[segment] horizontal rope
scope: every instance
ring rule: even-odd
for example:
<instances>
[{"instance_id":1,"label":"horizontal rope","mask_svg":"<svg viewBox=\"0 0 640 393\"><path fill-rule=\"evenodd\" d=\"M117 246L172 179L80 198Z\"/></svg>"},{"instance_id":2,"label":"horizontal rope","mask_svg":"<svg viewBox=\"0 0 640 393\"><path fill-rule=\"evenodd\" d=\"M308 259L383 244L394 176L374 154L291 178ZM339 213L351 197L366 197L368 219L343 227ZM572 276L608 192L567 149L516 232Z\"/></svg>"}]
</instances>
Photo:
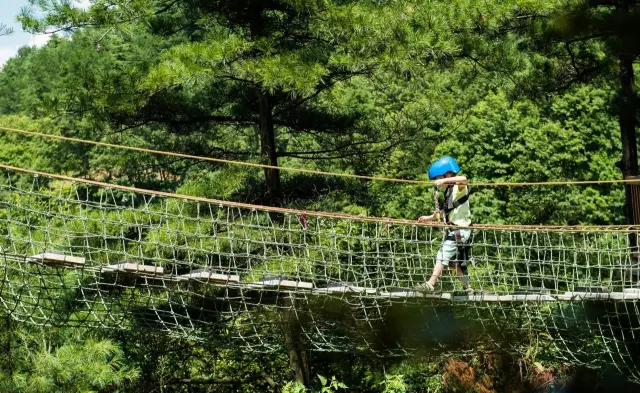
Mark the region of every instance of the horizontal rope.
<instances>
[{"instance_id":1,"label":"horizontal rope","mask_svg":"<svg viewBox=\"0 0 640 393\"><path fill-rule=\"evenodd\" d=\"M145 189L106 183L93 180L77 178L22 168L8 165L0 164L0 168L7 170L72 182L80 183L143 194L219 205L223 206L277 213L351 220L406 225L414 225L447 228L452 226L437 222L420 223L416 220L396 219L381 217L355 215L339 213L283 208L213 199ZM620 232L631 233L640 232L640 228L632 226L616 225L599 226L595 225L558 226L540 225L511 225L489 224L473 224L473 229L498 230L535 231L560 232Z\"/></svg>"},{"instance_id":2,"label":"horizontal rope","mask_svg":"<svg viewBox=\"0 0 640 393\"><path fill-rule=\"evenodd\" d=\"M375 181L382 181L412 184L433 185L433 181L426 181L385 177L371 176L342 173L321 171L308 169L253 163L241 161L229 160L178 153L144 148L100 142L71 137L67 137L0 126L0 130L28 135L72 142L88 144L97 146L127 150L147 153L219 163L285 171L305 173L327 176L341 177ZM513 187L536 186L592 185L599 184L640 183L640 178L634 179L597 180L581 181L557 181L535 182L468 182L469 185L475 187Z\"/></svg>"}]
</instances>

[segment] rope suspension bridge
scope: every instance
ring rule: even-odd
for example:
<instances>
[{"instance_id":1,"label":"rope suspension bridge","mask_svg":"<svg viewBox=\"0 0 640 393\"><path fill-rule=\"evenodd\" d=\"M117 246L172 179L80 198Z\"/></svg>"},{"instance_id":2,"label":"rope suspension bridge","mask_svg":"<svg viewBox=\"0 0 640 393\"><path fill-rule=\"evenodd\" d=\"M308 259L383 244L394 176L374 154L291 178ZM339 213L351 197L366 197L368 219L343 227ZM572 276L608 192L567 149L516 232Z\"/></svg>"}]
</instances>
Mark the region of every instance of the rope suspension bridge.
<instances>
[{"instance_id":1,"label":"rope suspension bridge","mask_svg":"<svg viewBox=\"0 0 640 393\"><path fill-rule=\"evenodd\" d=\"M0 304L13 319L34 325L128 330L143 329L255 352L277 351L289 345L281 331L295 328L302 342L296 344L313 351L373 353L382 356L400 356L426 350L457 353L485 348L500 348L522 353L535 348L563 362L592 366L613 365L633 379L639 380L640 329L638 263L630 238L640 234L639 227L606 226L592 227L473 225L469 279L475 293L462 292L458 278L444 274L431 294L414 290L428 279L444 235L442 224L276 208L164 193L60 176L0 165Z\"/></svg>"}]
</instances>

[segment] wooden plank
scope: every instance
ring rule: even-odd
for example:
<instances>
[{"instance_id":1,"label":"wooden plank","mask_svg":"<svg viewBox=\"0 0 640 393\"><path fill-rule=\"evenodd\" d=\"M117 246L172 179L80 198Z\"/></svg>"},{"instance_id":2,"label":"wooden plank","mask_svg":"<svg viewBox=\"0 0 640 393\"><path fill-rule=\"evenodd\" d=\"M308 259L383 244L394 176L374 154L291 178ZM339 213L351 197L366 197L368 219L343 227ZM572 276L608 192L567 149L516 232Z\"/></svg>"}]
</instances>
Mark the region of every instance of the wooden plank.
<instances>
[{"instance_id":1,"label":"wooden plank","mask_svg":"<svg viewBox=\"0 0 640 393\"><path fill-rule=\"evenodd\" d=\"M554 296L543 294L520 294L516 295L512 294L501 295L493 294L476 293L472 294L454 294L446 292L442 293L435 292L421 292L408 289L404 290L397 290L384 291L380 293L380 296L394 298L425 298L439 300L449 300L459 302L543 302L558 301Z\"/></svg>"},{"instance_id":2,"label":"wooden plank","mask_svg":"<svg viewBox=\"0 0 640 393\"><path fill-rule=\"evenodd\" d=\"M380 293L380 296L384 297L393 298L405 298L424 297L423 293L417 290L408 288L388 288Z\"/></svg>"},{"instance_id":3,"label":"wooden plank","mask_svg":"<svg viewBox=\"0 0 640 393\"><path fill-rule=\"evenodd\" d=\"M512 297L508 295L483 294L482 294L475 294L471 295L454 296L452 300L460 302L468 301L477 302L496 302L503 301L507 302L512 300Z\"/></svg>"},{"instance_id":4,"label":"wooden plank","mask_svg":"<svg viewBox=\"0 0 640 393\"><path fill-rule=\"evenodd\" d=\"M557 297L558 300L564 301L587 300L632 300L640 298L639 294L620 292L597 293L581 292L565 292L564 294Z\"/></svg>"},{"instance_id":5,"label":"wooden plank","mask_svg":"<svg viewBox=\"0 0 640 393\"><path fill-rule=\"evenodd\" d=\"M464 294L454 294L446 292L442 293L435 292L427 293L407 289L408 290L398 290L387 291L379 293L381 297L396 298L423 298L435 300L445 300L459 302L544 302L557 301L552 295L537 294L510 295L512 294L503 295L478 293L468 295Z\"/></svg>"},{"instance_id":6,"label":"wooden plank","mask_svg":"<svg viewBox=\"0 0 640 393\"><path fill-rule=\"evenodd\" d=\"M302 289L309 290L313 289L313 283L309 282L301 281L297 281L278 278L266 278L249 284L249 287L260 288L275 288L289 290L297 290Z\"/></svg>"},{"instance_id":7,"label":"wooden plank","mask_svg":"<svg viewBox=\"0 0 640 393\"><path fill-rule=\"evenodd\" d=\"M452 293L448 292L434 293L425 293L419 292L418 291L419 295L415 297L419 297L438 300L449 300L447 301L453 300L454 297Z\"/></svg>"},{"instance_id":8,"label":"wooden plank","mask_svg":"<svg viewBox=\"0 0 640 393\"><path fill-rule=\"evenodd\" d=\"M550 295L530 293L528 294L510 294L506 295L484 294L479 294L471 295L468 297L470 301L485 302L543 302L556 301L556 299Z\"/></svg>"},{"instance_id":9,"label":"wooden plank","mask_svg":"<svg viewBox=\"0 0 640 393\"><path fill-rule=\"evenodd\" d=\"M599 286L578 286L577 288L576 286L573 292L576 293L607 293L611 292L611 289L607 287Z\"/></svg>"},{"instance_id":10,"label":"wooden plank","mask_svg":"<svg viewBox=\"0 0 640 393\"><path fill-rule=\"evenodd\" d=\"M537 287L522 287L512 293L512 295L523 295L536 294L549 295L551 292L551 290L547 288Z\"/></svg>"},{"instance_id":11,"label":"wooden plank","mask_svg":"<svg viewBox=\"0 0 640 393\"><path fill-rule=\"evenodd\" d=\"M315 288L314 292L322 294L368 294L372 295L377 293L377 289L357 286L349 283L333 283L321 288Z\"/></svg>"},{"instance_id":12,"label":"wooden plank","mask_svg":"<svg viewBox=\"0 0 640 393\"><path fill-rule=\"evenodd\" d=\"M436 300L447 300L457 302L542 302L557 302L591 300L640 300L640 290L636 291L600 293L578 292L567 292L562 295L556 295L536 293L522 294L502 294L504 295L493 294L475 293L470 295L451 293L428 292L424 293L407 289L394 289L381 292L376 296L394 299L409 298L420 298Z\"/></svg>"},{"instance_id":13,"label":"wooden plank","mask_svg":"<svg viewBox=\"0 0 640 393\"><path fill-rule=\"evenodd\" d=\"M610 294L610 298L614 300L636 300L640 299L640 291L633 292L631 291L627 291L623 290L623 292L611 292Z\"/></svg>"},{"instance_id":14,"label":"wooden plank","mask_svg":"<svg viewBox=\"0 0 640 393\"><path fill-rule=\"evenodd\" d=\"M541 293L537 294L529 293L531 294L516 295L512 295L512 301L521 302L553 302L557 300L554 297L547 293Z\"/></svg>"},{"instance_id":15,"label":"wooden plank","mask_svg":"<svg viewBox=\"0 0 640 393\"><path fill-rule=\"evenodd\" d=\"M72 256L61 253L49 252L45 252L27 258L27 261L32 262L40 262L44 264L59 265L77 266L81 266L85 264L85 258L83 257Z\"/></svg>"},{"instance_id":16,"label":"wooden plank","mask_svg":"<svg viewBox=\"0 0 640 393\"><path fill-rule=\"evenodd\" d=\"M163 267L151 265L143 265L135 263L129 262L125 262L113 265L109 265L102 268L102 272L119 272L135 274L144 274L161 275L165 273Z\"/></svg>"},{"instance_id":17,"label":"wooden plank","mask_svg":"<svg viewBox=\"0 0 640 393\"><path fill-rule=\"evenodd\" d=\"M394 298L424 298L436 300L451 300L453 297L451 293L447 292L423 292L416 290L408 288L390 288L386 290L379 293L379 297Z\"/></svg>"},{"instance_id":18,"label":"wooden plank","mask_svg":"<svg viewBox=\"0 0 640 393\"><path fill-rule=\"evenodd\" d=\"M218 284L226 284L231 283L238 284L240 280L239 275L215 273L205 269L199 269L192 272L188 274L180 275L181 278L185 278L191 280L204 281L205 283Z\"/></svg>"}]
</instances>

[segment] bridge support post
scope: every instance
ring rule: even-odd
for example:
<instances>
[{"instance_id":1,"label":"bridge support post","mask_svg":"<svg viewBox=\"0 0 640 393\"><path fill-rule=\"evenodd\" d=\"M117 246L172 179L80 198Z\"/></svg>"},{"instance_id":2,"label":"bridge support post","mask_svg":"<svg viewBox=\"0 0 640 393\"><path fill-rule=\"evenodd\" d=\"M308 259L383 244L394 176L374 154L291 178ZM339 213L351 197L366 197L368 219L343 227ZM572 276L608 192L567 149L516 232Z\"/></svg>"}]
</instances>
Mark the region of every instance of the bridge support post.
<instances>
[{"instance_id":1,"label":"bridge support post","mask_svg":"<svg viewBox=\"0 0 640 393\"><path fill-rule=\"evenodd\" d=\"M290 293L285 299L285 309L282 313L282 319L284 331L285 342L288 348L289 362L292 373L295 380L303 384L308 388L311 382L310 367L308 352L303 348L302 337L302 327L295 310L295 300Z\"/></svg>"},{"instance_id":2,"label":"bridge support post","mask_svg":"<svg viewBox=\"0 0 640 393\"><path fill-rule=\"evenodd\" d=\"M627 220L627 224L637 226L640 224L640 183L627 183L625 187L629 196L628 203L625 207L625 213ZM633 232L628 233L629 240L630 252L630 261L631 265L628 270L628 281L633 285L638 285L640 282L640 265L639 233ZM624 179L631 180L640 180L640 176L628 176Z\"/></svg>"}]
</instances>

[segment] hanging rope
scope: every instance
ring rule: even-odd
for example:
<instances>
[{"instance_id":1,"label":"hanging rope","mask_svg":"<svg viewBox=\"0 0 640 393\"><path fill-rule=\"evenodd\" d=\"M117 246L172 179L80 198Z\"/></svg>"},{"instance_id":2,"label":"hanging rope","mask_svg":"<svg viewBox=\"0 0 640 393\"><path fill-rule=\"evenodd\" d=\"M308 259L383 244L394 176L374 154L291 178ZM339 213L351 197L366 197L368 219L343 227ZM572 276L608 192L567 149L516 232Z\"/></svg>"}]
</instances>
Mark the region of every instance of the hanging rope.
<instances>
[{"instance_id":1,"label":"hanging rope","mask_svg":"<svg viewBox=\"0 0 640 393\"><path fill-rule=\"evenodd\" d=\"M78 138L55 135L0 126L0 130L16 133L70 142L88 144L96 146L161 155L234 165L253 167L267 169L277 169L283 171L305 173L326 176L351 178L364 180L393 182L410 184L433 185L433 181L427 181L363 175L359 175L344 173L330 172L283 166L277 166L207 157L143 148L88 140ZM634 179L593 180L583 181L555 181L533 182L468 182L469 185L475 187L515 187L548 186L586 185L619 184L632 184L640 182L640 178Z\"/></svg>"}]
</instances>

